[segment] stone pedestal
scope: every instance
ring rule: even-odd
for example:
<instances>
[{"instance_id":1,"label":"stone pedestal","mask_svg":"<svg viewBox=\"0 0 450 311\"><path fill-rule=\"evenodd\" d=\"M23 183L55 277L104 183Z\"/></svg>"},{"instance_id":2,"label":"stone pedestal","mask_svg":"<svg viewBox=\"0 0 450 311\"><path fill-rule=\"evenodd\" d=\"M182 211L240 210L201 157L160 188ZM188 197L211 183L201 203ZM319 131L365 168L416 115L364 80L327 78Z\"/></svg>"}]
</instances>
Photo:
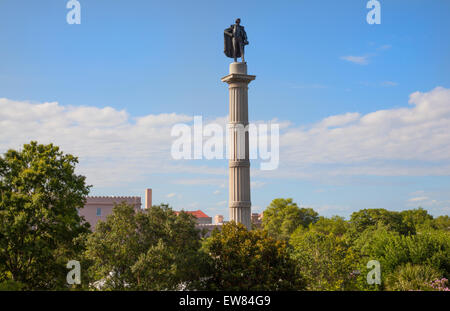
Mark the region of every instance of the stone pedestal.
<instances>
[{"instance_id":1,"label":"stone pedestal","mask_svg":"<svg viewBox=\"0 0 450 311\"><path fill-rule=\"evenodd\" d=\"M229 145L230 149L229 160L229 206L230 220L241 223L249 229L251 228L251 210L250 177L249 144L248 126L248 85L256 76L247 74L247 63L234 62L230 64L230 73L221 80L229 85Z\"/></svg>"}]
</instances>

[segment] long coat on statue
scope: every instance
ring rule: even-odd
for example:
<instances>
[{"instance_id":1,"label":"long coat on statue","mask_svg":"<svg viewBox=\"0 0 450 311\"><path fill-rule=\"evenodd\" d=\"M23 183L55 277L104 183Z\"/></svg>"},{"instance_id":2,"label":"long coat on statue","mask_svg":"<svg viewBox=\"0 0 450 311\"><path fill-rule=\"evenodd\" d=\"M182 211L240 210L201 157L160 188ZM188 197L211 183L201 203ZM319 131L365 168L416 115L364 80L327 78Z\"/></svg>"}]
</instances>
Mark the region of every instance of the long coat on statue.
<instances>
[{"instance_id":1,"label":"long coat on statue","mask_svg":"<svg viewBox=\"0 0 450 311\"><path fill-rule=\"evenodd\" d=\"M237 49L236 54L235 56L233 52L233 47L232 36L228 35L233 33L234 24L233 26L232 24L229 28L225 29L224 34L224 52L226 56L232 58L237 57L235 58L241 57L241 53L239 48ZM242 35L243 33L242 43L244 46L248 44L247 37L246 33L243 26L239 26L241 27Z\"/></svg>"}]
</instances>

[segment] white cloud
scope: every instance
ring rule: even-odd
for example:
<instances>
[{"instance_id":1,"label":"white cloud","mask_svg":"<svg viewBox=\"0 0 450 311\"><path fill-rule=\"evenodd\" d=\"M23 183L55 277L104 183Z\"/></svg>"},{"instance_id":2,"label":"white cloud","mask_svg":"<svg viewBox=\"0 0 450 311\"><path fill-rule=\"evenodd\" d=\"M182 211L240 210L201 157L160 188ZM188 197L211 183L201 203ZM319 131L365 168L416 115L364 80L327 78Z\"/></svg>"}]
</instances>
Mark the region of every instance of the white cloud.
<instances>
[{"instance_id":1,"label":"white cloud","mask_svg":"<svg viewBox=\"0 0 450 311\"><path fill-rule=\"evenodd\" d=\"M443 215L447 214L450 207L450 201L448 195L448 190L443 189L441 190L425 191L421 190L410 193L410 198L406 202L405 206L409 208L414 208L421 207L427 209L431 214L438 215Z\"/></svg>"},{"instance_id":2,"label":"white cloud","mask_svg":"<svg viewBox=\"0 0 450 311\"><path fill-rule=\"evenodd\" d=\"M171 198L176 196L176 193L169 193L169 195L168 193L166 197L168 198Z\"/></svg>"},{"instance_id":3,"label":"white cloud","mask_svg":"<svg viewBox=\"0 0 450 311\"><path fill-rule=\"evenodd\" d=\"M367 65L369 62L369 56L365 55L366 56L354 56L348 55L350 56L342 56L341 59L344 60L357 64L362 65Z\"/></svg>"},{"instance_id":4,"label":"white cloud","mask_svg":"<svg viewBox=\"0 0 450 311\"><path fill-rule=\"evenodd\" d=\"M356 112L354 113L348 113L340 115L331 116L326 118L322 121L320 122L319 126L328 127L342 126L357 120L360 118L360 114Z\"/></svg>"},{"instance_id":5,"label":"white cloud","mask_svg":"<svg viewBox=\"0 0 450 311\"><path fill-rule=\"evenodd\" d=\"M357 64L361 65L365 65L369 64L369 58L377 56L379 54L379 51L385 51L391 49L392 45L386 44L381 46L376 49L378 52L374 52L370 53L360 56L351 55L339 57L343 60ZM375 44L368 44L372 46Z\"/></svg>"},{"instance_id":6,"label":"white cloud","mask_svg":"<svg viewBox=\"0 0 450 311\"><path fill-rule=\"evenodd\" d=\"M412 202L418 202L428 200L428 197L424 196L425 197L417 197L411 198L407 201Z\"/></svg>"},{"instance_id":7,"label":"white cloud","mask_svg":"<svg viewBox=\"0 0 450 311\"><path fill-rule=\"evenodd\" d=\"M380 110L364 114L351 112L330 116L308 126L296 127L289 121L271 120L282 124L280 142L280 168L274 171L261 171L252 169L252 178L269 177L307 178L349 175L407 176L450 175L450 90L440 87L428 92L416 92L410 95L409 106ZM130 117L126 111L112 108L82 107L63 106L57 103L35 103L9 100L2 98L0 102L0 153L12 148L20 148L22 144L35 140L41 143L53 143L61 147L63 151L80 157L78 172L87 176L88 182L96 187L118 186L133 182L138 182L150 174L176 174L177 178L173 183L184 185L212 185L222 189L227 186L227 165L215 166L208 161L175 161L170 158L171 143L174 138L170 136L171 126L177 122L192 122L192 117L174 113L141 116L136 118ZM260 180L258 185L253 178L253 187L261 186L265 183ZM226 117L218 117L215 121L226 123ZM196 176L183 176L179 174L195 174ZM420 194L413 197L425 196Z\"/></svg>"},{"instance_id":8,"label":"white cloud","mask_svg":"<svg viewBox=\"0 0 450 311\"><path fill-rule=\"evenodd\" d=\"M312 174L343 175L450 175L450 90L438 86L432 91L425 93L416 92L410 95L409 107L380 110L362 115L357 113L332 116L314 124L307 128L292 128L285 130L280 139L280 171L284 169L284 176L292 175L305 176Z\"/></svg>"},{"instance_id":9,"label":"white cloud","mask_svg":"<svg viewBox=\"0 0 450 311\"><path fill-rule=\"evenodd\" d=\"M97 187L116 186L138 181L152 173L183 173L198 172L199 168L192 163L173 161L170 157L170 148L172 139L170 135L171 127L174 123L191 121L192 117L173 113L169 114L149 115L132 119L125 110L119 110L109 107L104 108L63 106L55 102L47 103L36 103L24 101L14 101L0 97L0 153L10 148L16 149L32 140L36 140L40 143L53 143L61 147L64 152L73 154L79 157L78 172L87 176L87 182ZM200 173L213 174L221 174L223 171L204 166L200 169Z\"/></svg>"},{"instance_id":10,"label":"white cloud","mask_svg":"<svg viewBox=\"0 0 450 311\"><path fill-rule=\"evenodd\" d=\"M172 124L186 122L191 121L193 118L189 116L183 115L179 115L175 113L169 113L171 114L163 113L164 114L154 115L148 115L143 117L139 117L135 120L138 126L147 127L145 126L158 127L163 126L168 124Z\"/></svg>"}]
</instances>

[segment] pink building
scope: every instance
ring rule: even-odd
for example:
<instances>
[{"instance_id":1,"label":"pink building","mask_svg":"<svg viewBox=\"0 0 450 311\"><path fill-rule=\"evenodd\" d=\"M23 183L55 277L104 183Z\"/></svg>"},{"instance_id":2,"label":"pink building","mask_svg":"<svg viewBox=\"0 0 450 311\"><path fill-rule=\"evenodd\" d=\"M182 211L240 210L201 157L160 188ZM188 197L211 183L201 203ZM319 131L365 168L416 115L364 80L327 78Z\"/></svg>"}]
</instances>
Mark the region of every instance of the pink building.
<instances>
[{"instance_id":1,"label":"pink building","mask_svg":"<svg viewBox=\"0 0 450 311\"><path fill-rule=\"evenodd\" d=\"M87 196L86 201L84 208L79 210L79 215L84 217L89 224L91 225L91 229L94 230L96 225L99 220L105 221L107 216L111 214L113 209L114 205L118 204L125 203L132 206L137 210L142 209L141 202L141 197L137 196ZM151 207L152 203L152 189L146 189L145 198L145 208Z\"/></svg>"},{"instance_id":2,"label":"pink building","mask_svg":"<svg viewBox=\"0 0 450 311\"><path fill-rule=\"evenodd\" d=\"M141 197L127 197L93 196L87 196L84 208L79 210L79 215L84 217L88 223L90 223L92 231L94 230L96 225L99 220L105 221L107 216L111 214L113 209L114 205L124 203L134 206L135 210L141 209Z\"/></svg>"},{"instance_id":3,"label":"pink building","mask_svg":"<svg viewBox=\"0 0 450 311\"><path fill-rule=\"evenodd\" d=\"M94 230L99 220L105 221L108 215L112 214L112 211L115 205L123 203L133 206L137 210L142 209L141 196L87 196L84 208L79 210L79 215L84 217L91 226L91 230ZM212 224L212 218L200 210L195 211L184 211L195 216L197 223L196 227L202 231L206 229L206 236L209 236L212 230L217 227L220 229L224 221L222 215L215 215L215 224ZM152 205L152 189L146 189L145 194L145 203L144 208L150 208ZM178 214L180 212L174 212Z\"/></svg>"}]
</instances>

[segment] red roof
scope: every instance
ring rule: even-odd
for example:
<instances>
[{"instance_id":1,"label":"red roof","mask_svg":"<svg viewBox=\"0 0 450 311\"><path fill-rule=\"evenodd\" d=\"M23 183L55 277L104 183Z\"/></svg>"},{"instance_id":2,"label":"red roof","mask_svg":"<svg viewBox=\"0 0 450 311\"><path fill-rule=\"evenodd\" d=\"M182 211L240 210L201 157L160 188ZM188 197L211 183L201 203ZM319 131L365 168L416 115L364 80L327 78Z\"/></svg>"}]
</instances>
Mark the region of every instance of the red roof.
<instances>
[{"instance_id":1,"label":"red roof","mask_svg":"<svg viewBox=\"0 0 450 311\"><path fill-rule=\"evenodd\" d=\"M209 216L205 214L205 213L200 210L196 210L198 211L182 211L189 214L191 214L197 218L209 218ZM181 212L176 212L178 216L178 214Z\"/></svg>"}]
</instances>

